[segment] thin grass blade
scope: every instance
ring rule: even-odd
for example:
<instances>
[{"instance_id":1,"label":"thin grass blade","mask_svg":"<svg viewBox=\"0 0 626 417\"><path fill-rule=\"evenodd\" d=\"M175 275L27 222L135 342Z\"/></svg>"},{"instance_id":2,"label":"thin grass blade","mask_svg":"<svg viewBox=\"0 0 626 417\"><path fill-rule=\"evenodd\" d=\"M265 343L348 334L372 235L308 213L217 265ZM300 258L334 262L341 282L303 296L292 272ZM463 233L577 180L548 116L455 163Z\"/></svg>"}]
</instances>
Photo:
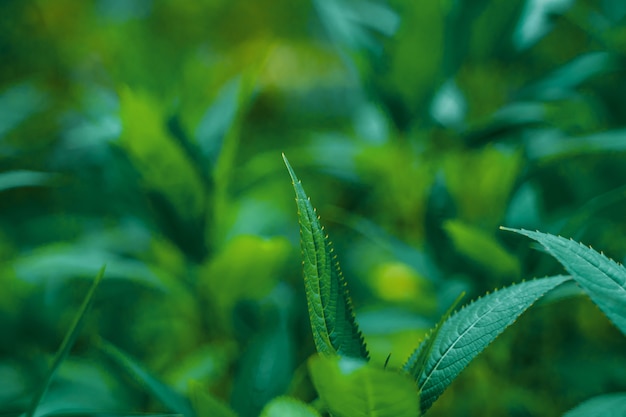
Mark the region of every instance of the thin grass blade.
<instances>
[{"instance_id":1,"label":"thin grass blade","mask_svg":"<svg viewBox=\"0 0 626 417\"><path fill-rule=\"evenodd\" d=\"M48 389L56 371L67 356L72 348L77 337L83 325L86 314L93 302L95 292L104 275L105 265L100 270L96 277L75 317L73 322L66 334L54 358L52 365L49 370L46 378L43 382L33 398L29 408L25 417L33 417L40 403Z\"/></svg>"}]
</instances>

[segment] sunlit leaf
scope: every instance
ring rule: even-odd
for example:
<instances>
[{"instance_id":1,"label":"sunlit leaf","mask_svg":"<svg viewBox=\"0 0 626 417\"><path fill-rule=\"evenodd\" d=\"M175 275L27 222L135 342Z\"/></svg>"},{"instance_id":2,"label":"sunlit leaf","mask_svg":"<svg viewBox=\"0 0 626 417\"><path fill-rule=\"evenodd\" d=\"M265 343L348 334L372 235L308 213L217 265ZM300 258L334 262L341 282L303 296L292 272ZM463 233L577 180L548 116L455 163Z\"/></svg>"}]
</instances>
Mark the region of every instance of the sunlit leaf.
<instances>
[{"instance_id":1,"label":"sunlit leaf","mask_svg":"<svg viewBox=\"0 0 626 417\"><path fill-rule=\"evenodd\" d=\"M420 344L405 366L405 370L415 379L421 392L421 408L424 413L467 365L539 298L570 278L566 276L556 276L521 283L489 294L468 305L450 317L428 338ZM424 357L423 350L427 352L425 360L418 360Z\"/></svg>"},{"instance_id":2,"label":"sunlit leaf","mask_svg":"<svg viewBox=\"0 0 626 417\"><path fill-rule=\"evenodd\" d=\"M313 383L321 399L326 405L333 416L340 417L420 417L419 395L414 384L407 376L395 371L380 369L360 359L344 357L334 357L314 356L309 359L309 367Z\"/></svg>"},{"instance_id":3,"label":"sunlit leaf","mask_svg":"<svg viewBox=\"0 0 626 417\"><path fill-rule=\"evenodd\" d=\"M120 91L120 110L123 128L120 143L140 173L147 187L164 195L169 201L184 218L195 218L203 213L205 196L203 184L199 175L194 169L191 161L165 128L165 113L160 102L148 94L143 92L125 88Z\"/></svg>"},{"instance_id":4,"label":"sunlit leaf","mask_svg":"<svg viewBox=\"0 0 626 417\"><path fill-rule=\"evenodd\" d=\"M291 176L296 195L300 226L305 285L309 313L315 344L318 352L328 355L337 354L344 356L367 358L368 354L363 338L356 323L346 284L328 238L324 233L317 215L287 159L283 154L283 158Z\"/></svg>"},{"instance_id":5,"label":"sunlit leaf","mask_svg":"<svg viewBox=\"0 0 626 417\"><path fill-rule=\"evenodd\" d=\"M600 253L575 241L545 233L503 228L503 229L524 235L538 242L554 257L559 261L598 306L622 333L626 334L626 268Z\"/></svg>"},{"instance_id":6,"label":"sunlit leaf","mask_svg":"<svg viewBox=\"0 0 626 417\"><path fill-rule=\"evenodd\" d=\"M265 406L260 416L261 417L320 417L320 414L316 410L304 403L294 398L282 396L284 397L277 397Z\"/></svg>"}]
</instances>

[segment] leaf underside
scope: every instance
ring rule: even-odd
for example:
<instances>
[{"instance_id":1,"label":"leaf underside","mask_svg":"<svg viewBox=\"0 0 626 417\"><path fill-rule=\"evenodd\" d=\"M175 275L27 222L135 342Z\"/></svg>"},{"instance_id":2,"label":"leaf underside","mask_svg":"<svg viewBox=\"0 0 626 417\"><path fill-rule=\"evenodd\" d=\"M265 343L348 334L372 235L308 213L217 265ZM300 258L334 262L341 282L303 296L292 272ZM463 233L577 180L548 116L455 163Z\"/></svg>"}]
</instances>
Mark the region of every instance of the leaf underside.
<instances>
[{"instance_id":1,"label":"leaf underside","mask_svg":"<svg viewBox=\"0 0 626 417\"><path fill-rule=\"evenodd\" d=\"M303 261L305 290L313 335L317 351L325 355L336 355L367 359L369 355L361 333L358 328L354 315L345 279L342 274L328 238L325 234L318 217L293 169L283 153L283 158L293 182L297 203Z\"/></svg>"},{"instance_id":2,"label":"leaf underside","mask_svg":"<svg viewBox=\"0 0 626 417\"><path fill-rule=\"evenodd\" d=\"M626 335L626 268L600 253L580 243L562 237L544 233L525 230L502 228L505 230L524 235L538 242L555 258L560 262L589 296L592 300L616 326L622 333Z\"/></svg>"},{"instance_id":3,"label":"leaf underside","mask_svg":"<svg viewBox=\"0 0 626 417\"><path fill-rule=\"evenodd\" d=\"M450 317L424 341L417 348L403 367L415 380L421 393L421 412L426 412L434 402L469 363L538 299L546 293L571 278L567 276L555 276L521 283L489 294L468 305Z\"/></svg>"}]
</instances>

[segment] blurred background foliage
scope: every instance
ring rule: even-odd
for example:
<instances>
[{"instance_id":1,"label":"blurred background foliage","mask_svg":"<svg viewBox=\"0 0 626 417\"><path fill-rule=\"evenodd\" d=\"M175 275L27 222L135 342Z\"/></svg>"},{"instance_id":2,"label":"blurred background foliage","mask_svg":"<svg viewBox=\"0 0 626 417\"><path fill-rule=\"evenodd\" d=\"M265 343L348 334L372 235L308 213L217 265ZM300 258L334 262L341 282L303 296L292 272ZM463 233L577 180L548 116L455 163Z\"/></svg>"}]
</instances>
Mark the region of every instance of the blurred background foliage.
<instances>
[{"instance_id":1,"label":"blurred background foliage","mask_svg":"<svg viewBox=\"0 0 626 417\"><path fill-rule=\"evenodd\" d=\"M230 405L241 417L256 416L271 398L288 394L307 402L315 398L304 362L314 352L302 288L297 221L291 186L280 153L288 155L335 243L374 362L398 367L462 290L471 298L522 279L563 272L554 261L532 249L530 243L498 231L500 225L536 229L580 240L622 262L626 255L626 105L626 4L621 0L417 0L205 1L137 0L2 0L0 8L0 412L13 416L23 412L45 377L51 359L100 266L108 266L80 339L55 377L36 415L105 412L191 413L199 398ZM428 413L433 416L555 416L593 395L626 389L626 341L600 312L575 291L563 292L529 313L473 363Z\"/></svg>"}]
</instances>

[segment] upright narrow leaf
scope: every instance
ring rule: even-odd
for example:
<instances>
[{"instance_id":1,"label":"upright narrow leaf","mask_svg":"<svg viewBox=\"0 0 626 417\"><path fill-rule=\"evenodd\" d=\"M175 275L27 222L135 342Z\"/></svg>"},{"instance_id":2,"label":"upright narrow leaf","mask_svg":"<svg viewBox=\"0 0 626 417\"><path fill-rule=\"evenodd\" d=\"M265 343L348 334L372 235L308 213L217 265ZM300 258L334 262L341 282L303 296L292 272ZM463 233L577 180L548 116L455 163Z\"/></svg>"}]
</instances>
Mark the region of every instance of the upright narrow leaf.
<instances>
[{"instance_id":1,"label":"upright narrow leaf","mask_svg":"<svg viewBox=\"0 0 626 417\"><path fill-rule=\"evenodd\" d=\"M331 245L320 224L319 219L286 157L282 156L292 179L295 192L300 226L305 288L310 318L315 344L318 352L327 355L337 354L344 356L368 359L368 353L363 339L355 320L345 280L341 272L336 258L332 253Z\"/></svg>"},{"instance_id":2,"label":"upright narrow leaf","mask_svg":"<svg viewBox=\"0 0 626 417\"><path fill-rule=\"evenodd\" d=\"M566 276L555 276L521 283L487 295L470 304L447 319L432 336L434 340L424 340L410 358L403 368L417 381L421 394L421 411L425 412L467 365L503 331L539 298L547 292L570 278ZM424 348L430 350L422 367L419 362Z\"/></svg>"},{"instance_id":3,"label":"upright narrow leaf","mask_svg":"<svg viewBox=\"0 0 626 417\"><path fill-rule=\"evenodd\" d=\"M503 229L524 235L539 242L544 248L562 264L593 301L618 328L622 333L626 334L626 268L592 249L581 244L565 238L544 233L504 228Z\"/></svg>"},{"instance_id":4,"label":"upright narrow leaf","mask_svg":"<svg viewBox=\"0 0 626 417\"><path fill-rule=\"evenodd\" d=\"M33 417L37 408L48 388L56 371L70 351L82 327L86 313L89 309L93 302L95 291L99 284L104 274L105 267L103 266L100 270L75 317L74 322L68 330L54 358L52 365L49 370L46 378L42 383L36 394L33 398L26 417Z\"/></svg>"}]
</instances>

